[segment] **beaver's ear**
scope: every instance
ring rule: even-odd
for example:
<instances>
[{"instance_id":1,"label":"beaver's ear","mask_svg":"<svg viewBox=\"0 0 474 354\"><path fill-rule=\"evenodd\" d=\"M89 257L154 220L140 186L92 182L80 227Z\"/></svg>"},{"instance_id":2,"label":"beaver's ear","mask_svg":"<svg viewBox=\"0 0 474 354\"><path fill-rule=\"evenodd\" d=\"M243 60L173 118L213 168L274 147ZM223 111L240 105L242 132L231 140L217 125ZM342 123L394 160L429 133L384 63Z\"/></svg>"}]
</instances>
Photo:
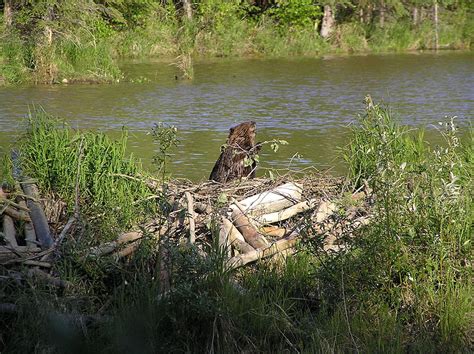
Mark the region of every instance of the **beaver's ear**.
<instances>
[{"instance_id":1,"label":"beaver's ear","mask_svg":"<svg viewBox=\"0 0 474 354\"><path fill-rule=\"evenodd\" d=\"M233 126L231 129L230 127L229 134L232 134L234 132L235 128Z\"/></svg>"}]
</instances>

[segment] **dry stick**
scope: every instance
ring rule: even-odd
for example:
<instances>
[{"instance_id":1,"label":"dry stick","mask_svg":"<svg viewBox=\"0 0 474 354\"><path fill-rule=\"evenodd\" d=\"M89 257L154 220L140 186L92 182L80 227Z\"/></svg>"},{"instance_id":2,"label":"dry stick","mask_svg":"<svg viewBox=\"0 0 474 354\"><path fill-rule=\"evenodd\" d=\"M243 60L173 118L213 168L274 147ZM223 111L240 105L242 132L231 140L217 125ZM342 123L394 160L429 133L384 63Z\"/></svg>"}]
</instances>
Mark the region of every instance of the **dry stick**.
<instances>
[{"instance_id":1,"label":"dry stick","mask_svg":"<svg viewBox=\"0 0 474 354\"><path fill-rule=\"evenodd\" d=\"M19 247L16 239L16 232L14 222L12 218L8 215L4 215L3 220L3 233L4 237L8 243L11 247L15 248Z\"/></svg>"},{"instance_id":2,"label":"dry stick","mask_svg":"<svg viewBox=\"0 0 474 354\"><path fill-rule=\"evenodd\" d=\"M189 222L189 242L190 244L194 244L196 238L195 231L194 207L193 202L193 198L190 192L185 192L185 195L187 202L188 215L187 215Z\"/></svg>"},{"instance_id":3,"label":"dry stick","mask_svg":"<svg viewBox=\"0 0 474 354\"><path fill-rule=\"evenodd\" d=\"M262 248L268 246L269 242L261 235L258 232L255 228L250 222L249 218L246 216L242 210L242 208L237 201L233 201L235 202L231 205L232 213L232 219L234 224L237 228L242 234L245 239L252 247L257 248Z\"/></svg>"}]
</instances>

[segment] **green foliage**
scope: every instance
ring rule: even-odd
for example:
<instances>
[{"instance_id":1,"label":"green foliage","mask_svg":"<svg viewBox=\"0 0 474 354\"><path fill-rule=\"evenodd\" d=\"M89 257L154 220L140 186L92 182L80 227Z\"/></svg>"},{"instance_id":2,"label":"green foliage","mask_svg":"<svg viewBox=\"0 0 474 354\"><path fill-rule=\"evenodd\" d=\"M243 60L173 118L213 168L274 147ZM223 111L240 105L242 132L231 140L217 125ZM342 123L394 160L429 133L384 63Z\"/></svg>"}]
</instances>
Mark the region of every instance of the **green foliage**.
<instances>
[{"instance_id":1,"label":"green foliage","mask_svg":"<svg viewBox=\"0 0 474 354\"><path fill-rule=\"evenodd\" d=\"M404 329L405 335L422 347L427 340L435 340L434 346L447 351L454 351L467 346L468 329L472 324L471 309L473 304L470 296L472 271L465 260L473 257L472 238L472 172L474 168L471 157L472 145L463 146L457 135L457 129L452 118L448 123L441 123L440 132L445 140L445 145L431 149L423 140L423 133L414 134L398 125L387 108L373 103L368 97L366 115L360 118L360 126L354 128L352 141L346 150L346 157L352 178L356 181L366 180L373 189L375 202L375 213L372 223L359 233L359 237L353 239L351 251L345 255L329 260L325 269L332 269L332 275L322 275L327 278L324 288L327 293L326 297L337 301L340 296L340 287L344 286L346 296L359 304L382 304L396 313L399 322L411 323L414 327L411 332ZM454 303L460 304L457 310L453 309Z\"/></svg>"},{"instance_id":2,"label":"green foliage","mask_svg":"<svg viewBox=\"0 0 474 354\"><path fill-rule=\"evenodd\" d=\"M284 28L311 28L316 29L322 14L321 8L312 0L276 0L275 6L269 9L267 12L270 16L274 18L277 23Z\"/></svg>"},{"instance_id":3,"label":"green foliage","mask_svg":"<svg viewBox=\"0 0 474 354\"><path fill-rule=\"evenodd\" d=\"M177 128L174 126L168 126L160 122L154 126L151 133L152 133L153 140L158 149L154 157L154 161L158 168L158 172L162 175L162 179L165 180L169 178L168 171L168 165L170 161L171 156L170 151L173 147L177 147L179 143L177 136Z\"/></svg>"},{"instance_id":4,"label":"green foliage","mask_svg":"<svg viewBox=\"0 0 474 354\"><path fill-rule=\"evenodd\" d=\"M40 108L29 113L29 128L21 143L21 155L24 172L37 180L42 190L57 194L66 203L70 211L74 207L76 198L79 199L81 216L92 219L91 226L93 230L99 228L101 232L94 235L97 240L114 238L117 233L143 218L146 213L154 210L153 204L143 200L151 193L142 182L129 179L127 175L132 177L143 174L139 161L126 153L127 134L125 130L118 141L114 141L103 134L73 131L60 121L46 113Z\"/></svg>"}]
</instances>

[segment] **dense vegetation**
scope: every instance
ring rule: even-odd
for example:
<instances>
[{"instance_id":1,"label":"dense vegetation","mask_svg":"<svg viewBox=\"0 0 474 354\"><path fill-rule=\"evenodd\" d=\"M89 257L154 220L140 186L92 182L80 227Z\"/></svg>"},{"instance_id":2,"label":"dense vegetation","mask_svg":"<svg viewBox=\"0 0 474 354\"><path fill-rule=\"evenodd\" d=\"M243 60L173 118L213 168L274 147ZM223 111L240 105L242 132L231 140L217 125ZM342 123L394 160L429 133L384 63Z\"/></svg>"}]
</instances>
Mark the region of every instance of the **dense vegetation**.
<instances>
[{"instance_id":1,"label":"dense vegetation","mask_svg":"<svg viewBox=\"0 0 474 354\"><path fill-rule=\"evenodd\" d=\"M142 243L138 253L122 262L84 257L84 250L99 239L109 240L110 220L116 227L126 229L132 220L141 220L146 210L134 205L133 201L147 199L138 183L122 184L121 173L141 176L146 173L121 148L123 142L113 142L103 136L66 130L41 111L31 114L32 123L22 145L23 168L35 177L45 191L57 194L71 206L75 198L75 186L79 180L81 190L82 236L72 238L64 244L55 271L73 285L62 291L27 283L20 287L14 282L1 282L2 301L15 303L21 311L0 318L0 350L7 352L130 352L145 353L168 352L280 352L284 351L307 352L467 352L473 350L473 334L472 261L474 140L460 141L454 120L440 124L439 131L445 140L443 146L432 147L424 141L422 131L415 133L399 126L388 109L368 99L366 113L353 130L352 139L344 151L354 189L365 180L373 190L375 215L372 222L348 240L348 251L334 255L321 252L316 231L307 235L307 241L301 244L299 253L282 264L262 262L256 266L235 271L224 267L225 252L216 245L210 247L208 257L202 257L194 248L178 246L172 249L173 265L173 289L167 294L160 297L158 254L153 239ZM97 314L102 319L91 327L78 326L71 315L77 313ZM168 200L158 200L157 209L166 216ZM157 138L172 140L165 134L156 134ZM8 160L4 165L5 175L10 169ZM109 209L119 202L124 208Z\"/></svg>"},{"instance_id":2,"label":"dense vegetation","mask_svg":"<svg viewBox=\"0 0 474 354\"><path fill-rule=\"evenodd\" d=\"M313 0L135 0L131 1L71 0L34 1L18 0L2 0L0 6L4 14L0 29L0 82L17 83L26 81L54 83L64 81L112 81L122 79L116 59L126 57L172 57L187 77L192 77L192 58L200 56L250 56L316 55L328 52L391 51L443 48L470 48L474 35L474 15L471 0L370 0L317 1Z\"/></svg>"}]
</instances>

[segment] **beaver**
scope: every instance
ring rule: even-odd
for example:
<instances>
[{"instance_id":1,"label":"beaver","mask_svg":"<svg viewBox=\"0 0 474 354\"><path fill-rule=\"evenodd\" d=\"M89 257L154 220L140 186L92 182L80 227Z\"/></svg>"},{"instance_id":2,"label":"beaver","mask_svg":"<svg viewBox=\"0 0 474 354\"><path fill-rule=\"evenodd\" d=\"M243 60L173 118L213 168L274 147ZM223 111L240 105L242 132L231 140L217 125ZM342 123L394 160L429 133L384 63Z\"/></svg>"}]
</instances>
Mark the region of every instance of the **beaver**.
<instances>
[{"instance_id":1,"label":"beaver","mask_svg":"<svg viewBox=\"0 0 474 354\"><path fill-rule=\"evenodd\" d=\"M253 121L249 121L240 124L230 129L226 144L221 149L221 153L213 168L209 179L217 182L224 183L244 177L251 178L255 178L257 164L255 158L260 149L260 145L255 143L256 135L256 123ZM251 163L246 163L248 161Z\"/></svg>"}]
</instances>

